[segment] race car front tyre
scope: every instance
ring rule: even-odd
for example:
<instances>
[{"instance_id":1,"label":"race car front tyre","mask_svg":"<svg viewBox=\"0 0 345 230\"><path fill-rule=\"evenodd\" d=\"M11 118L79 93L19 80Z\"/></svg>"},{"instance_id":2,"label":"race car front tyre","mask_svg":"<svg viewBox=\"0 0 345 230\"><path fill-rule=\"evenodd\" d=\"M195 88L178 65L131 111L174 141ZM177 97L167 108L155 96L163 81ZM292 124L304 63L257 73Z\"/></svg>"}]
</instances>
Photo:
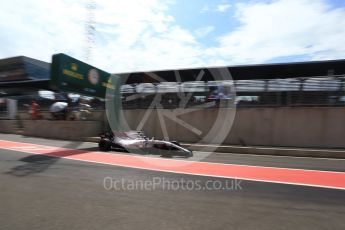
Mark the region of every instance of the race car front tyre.
<instances>
[{"instance_id":1,"label":"race car front tyre","mask_svg":"<svg viewBox=\"0 0 345 230\"><path fill-rule=\"evenodd\" d=\"M191 150L190 152L186 154L187 159L189 157L193 157L193 152Z\"/></svg>"},{"instance_id":2,"label":"race car front tyre","mask_svg":"<svg viewBox=\"0 0 345 230\"><path fill-rule=\"evenodd\" d=\"M99 143L99 149L102 151L109 151L111 150L111 146L107 141L101 140Z\"/></svg>"}]
</instances>

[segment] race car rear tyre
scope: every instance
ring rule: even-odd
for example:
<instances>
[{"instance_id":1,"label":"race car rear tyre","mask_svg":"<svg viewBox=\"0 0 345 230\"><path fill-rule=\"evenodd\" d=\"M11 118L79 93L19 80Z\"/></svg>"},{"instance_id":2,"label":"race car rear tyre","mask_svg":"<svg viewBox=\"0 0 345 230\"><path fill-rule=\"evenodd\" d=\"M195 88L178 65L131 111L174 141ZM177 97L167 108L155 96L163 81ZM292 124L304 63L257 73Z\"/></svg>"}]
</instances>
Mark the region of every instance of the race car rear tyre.
<instances>
[{"instance_id":1,"label":"race car rear tyre","mask_svg":"<svg viewBox=\"0 0 345 230\"><path fill-rule=\"evenodd\" d=\"M102 151L110 151L111 149L111 145L106 141L101 140L99 143L99 149Z\"/></svg>"}]
</instances>

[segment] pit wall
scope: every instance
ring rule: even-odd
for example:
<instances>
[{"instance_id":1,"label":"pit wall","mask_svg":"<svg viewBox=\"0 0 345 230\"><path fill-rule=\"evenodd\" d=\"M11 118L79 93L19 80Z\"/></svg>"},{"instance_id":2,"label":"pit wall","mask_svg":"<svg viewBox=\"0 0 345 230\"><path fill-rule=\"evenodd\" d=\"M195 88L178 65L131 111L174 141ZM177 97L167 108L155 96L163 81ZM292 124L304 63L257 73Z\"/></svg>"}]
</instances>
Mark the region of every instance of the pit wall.
<instances>
[{"instance_id":1,"label":"pit wall","mask_svg":"<svg viewBox=\"0 0 345 230\"><path fill-rule=\"evenodd\" d=\"M345 107L311 107L309 108L297 107L295 108L240 108L235 111L219 111L215 109L207 109L194 111L182 110L160 110L164 115L160 117L156 110L152 110L143 128L144 132L150 137L154 136L157 140L164 137L160 124L160 119L164 119L164 123L170 140L175 140L183 142L192 143L215 144L214 136L222 133L222 129L229 127L234 116L234 121L230 131L225 137L223 144L228 145L263 146L297 147L316 148L345 148ZM92 121L62 121L40 120L34 121L25 119L20 121L12 120L0 120L0 132L5 133L17 133L16 127L21 127L23 134L29 136L76 140L83 140L83 138L97 136L105 130L106 125L104 124L105 116L104 111L98 111ZM134 130L143 119L147 110L124 110L125 119ZM178 116L204 134L208 133L213 128L213 133L203 140L195 133L177 123L171 119L173 113L184 113ZM217 117L221 120L221 125L213 126Z\"/></svg>"},{"instance_id":2,"label":"pit wall","mask_svg":"<svg viewBox=\"0 0 345 230\"><path fill-rule=\"evenodd\" d=\"M88 117L88 120L97 121L103 121L104 117L104 111L102 110L92 110L91 113L90 117ZM31 115L26 111L21 111L19 112L18 113L18 119L23 120L31 120ZM52 116L50 112L48 111L40 111L39 116L40 114L40 119L44 120L48 120L52 119Z\"/></svg>"},{"instance_id":3,"label":"pit wall","mask_svg":"<svg viewBox=\"0 0 345 230\"><path fill-rule=\"evenodd\" d=\"M315 107L297 107L295 108L241 108L237 109L232 128L224 140L223 144L230 145L265 146L298 147L315 148L345 148L345 108L341 107L337 108ZM206 109L183 114L183 119L193 125L206 134L211 124L218 115L218 110ZM202 141L196 134L165 117L164 121L171 140L175 140L194 143L199 142L207 144L212 144L212 142ZM163 134L159 122L159 117L156 110L152 112L143 129L148 136L153 136L157 138L163 138ZM146 110L126 110L125 115L126 119L131 126L136 127L144 116ZM228 121L223 124L227 125ZM227 119L231 119L230 115Z\"/></svg>"},{"instance_id":4,"label":"pit wall","mask_svg":"<svg viewBox=\"0 0 345 230\"><path fill-rule=\"evenodd\" d=\"M254 109L239 109L232 130L225 143L234 144L238 144L242 141L248 145L284 146L294 147L337 148L345 148L345 108L263 108L261 109L258 108Z\"/></svg>"},{"instance_id":5,"label":"pit wall","mask_svg":"<svg viewBox=\"0 0 345 230\"><path fill-rule=\"evenodd\" d=\"M40 120L24 120L23 123L23 130L22 134L26 136L30 136L39 137L59 139L72 140L76 140L81 141L86 139L87 137L96 136L103 132L103 122L99 121L62 121Z\"/></svg>"},{"instance_id":6,"label":"pit wall","mask_svg":"<svg viewBox=\"0 0 345 230\"><path fill-rule=\"evenodd\" d=\"M0 120L0 133L15 133L16 131L17 124L17 120Z\"/></svg>"},{"instance_id":7,"label":"pit wall","mask_svg":"<svg viewBox=\"0 0 345 230\"><path fill-rule=\"evenodd\" d=\"M0 120L0 133L23 134L21 135L29 136L49 138L63 139L70 140L84 140L88 137L98 136L105 131L105 114L103 110L93 110L90 116L85 120L69 121L71 120L63 121L55 121L51 120L51 113L47 111L42 111L39 113L40 117L38 120L31 120L31 116L28 112L24 111L19 112L16 120L4 119Z\"/></svg>"}]
</instances>

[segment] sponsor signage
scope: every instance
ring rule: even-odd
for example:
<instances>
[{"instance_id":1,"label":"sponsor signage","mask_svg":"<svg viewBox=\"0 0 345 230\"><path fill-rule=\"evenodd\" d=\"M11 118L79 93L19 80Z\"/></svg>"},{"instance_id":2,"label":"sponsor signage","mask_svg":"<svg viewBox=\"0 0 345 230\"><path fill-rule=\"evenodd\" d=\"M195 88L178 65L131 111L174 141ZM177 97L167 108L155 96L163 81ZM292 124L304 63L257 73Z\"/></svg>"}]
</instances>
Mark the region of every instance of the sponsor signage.
<instances>
[{"instance_id":1,"label":"sponsor signage","mask_svg":"<svg viewBox=\"0 0 345 230\"><path fill-rule=\"evenodd\" d=\"M52 88L70 92L77 93L89 96L104 98L107 90L112 92L116 91L119 92L120 88L120 82L118 77L99 69L92 66L67 55L61 53L53 55L52 61L51 72L51 78L50 83Z\"/></svg>"}]
</instances>

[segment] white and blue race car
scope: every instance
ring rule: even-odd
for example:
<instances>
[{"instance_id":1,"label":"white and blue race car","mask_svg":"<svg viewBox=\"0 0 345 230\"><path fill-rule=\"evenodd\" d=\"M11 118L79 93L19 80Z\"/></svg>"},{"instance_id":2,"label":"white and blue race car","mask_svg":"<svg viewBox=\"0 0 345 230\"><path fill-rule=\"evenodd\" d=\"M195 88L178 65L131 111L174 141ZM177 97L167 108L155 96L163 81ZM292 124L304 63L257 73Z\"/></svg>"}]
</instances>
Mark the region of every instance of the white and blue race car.
<instances>
[{"instance_id":1,"label":"white and blue race car","mask_svg":"<svg viewBox=\"0 0 345 230\"><path fill-rule=\"evenodd\" d=\"M130 152L136 153L153 154L159 154L163 156L169 157L174 156L179 156L192 157L194 152L181 146L178 142L174 141L157 140L153 138L149 138L145 136L142 132L138 131L114 131L111 133L107 133L101 136L99 143L99 147L101 151L110 151L113 149Z\"/></svg>"}]
</instances>

